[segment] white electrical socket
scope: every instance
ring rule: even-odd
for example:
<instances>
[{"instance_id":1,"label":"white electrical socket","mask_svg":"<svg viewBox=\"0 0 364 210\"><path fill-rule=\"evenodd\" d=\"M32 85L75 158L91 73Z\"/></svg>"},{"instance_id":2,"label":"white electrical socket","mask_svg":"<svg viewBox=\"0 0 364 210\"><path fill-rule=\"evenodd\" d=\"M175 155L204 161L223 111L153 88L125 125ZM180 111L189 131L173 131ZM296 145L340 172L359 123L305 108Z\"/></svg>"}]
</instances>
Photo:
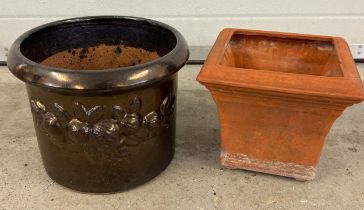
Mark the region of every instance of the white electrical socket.
<instances>
[{"instance_id":1,"label":"white electrical socket","mask_svg":"<svg viewBox=\"0 0 364 210\"><path fill-rule=\"evenodd\" d=\"M350 44L349 47L352 55L354 59L364 59L364 44Z\"/></svg>"},{"instance_id":2,"label":"white electrical socket","mask_svg":"<svg viewBox=\"0 0 364 210\"><path fill-rule=\"evenodd\" d=\"M8 52L8 48L1 48L0 46L0 62L5 62L7 60Z\"/></svg>"}]
</instances>

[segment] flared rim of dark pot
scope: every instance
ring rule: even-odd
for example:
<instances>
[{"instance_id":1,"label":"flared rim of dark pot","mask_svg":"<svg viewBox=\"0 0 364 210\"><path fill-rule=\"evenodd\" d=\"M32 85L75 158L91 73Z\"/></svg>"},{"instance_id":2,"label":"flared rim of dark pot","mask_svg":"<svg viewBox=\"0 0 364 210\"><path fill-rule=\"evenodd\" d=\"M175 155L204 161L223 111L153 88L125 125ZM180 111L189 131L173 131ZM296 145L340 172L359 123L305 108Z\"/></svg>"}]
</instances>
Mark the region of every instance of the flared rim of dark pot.
<instances>
[{"instance_id":1,"label":"flared rim of dark pot","mask_svg":"<svg viewBox=\"0 0 364 210\"><path fill-rule=\"evenodd\" d=\"M68 19L52 22L35 28L24 33L12 44L7 61L8 69L18 78L24 82L49 88L54 88L58 90L87 91L107 92L117 90L125 90L144 86L152 84L167 78L175 73L184 66L189 56L188 46L182 35L174 28L166 24L152 20L143 18L126 16L91 16L89 17L84 17ZM77 27L88 26L91 24L122 24L125 23L131 23L138 27L138 24L159 29L174 36L175 44L170 51L158 58L143 64L133 66L96 70L76 70L47 66L34 61L28 58L22 53L21 46L30 36L57 29L69 27Z\"/></svg>"}]
</instances>

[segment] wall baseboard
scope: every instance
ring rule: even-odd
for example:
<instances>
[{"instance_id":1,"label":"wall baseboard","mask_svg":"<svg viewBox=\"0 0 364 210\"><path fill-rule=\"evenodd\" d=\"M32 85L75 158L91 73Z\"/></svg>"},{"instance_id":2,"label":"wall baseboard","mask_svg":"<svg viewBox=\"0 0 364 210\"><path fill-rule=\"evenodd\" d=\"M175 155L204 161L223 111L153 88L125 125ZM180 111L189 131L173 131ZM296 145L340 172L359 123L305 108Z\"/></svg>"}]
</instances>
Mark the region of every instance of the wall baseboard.
<instances>
[{"instance_id":1,"label":"wall baseboard","mask_svg":"<svg viewBox=\"0 0 364 210\"><path fill-rule=\"evenodd\" d=\"M209 52L211 48L211 46L191 46L190 49L190 55L189 59L187 63L190 64L202 64L207 57ZM357 53L362 51L359 51L358 50L364 49L364 44L349 44L350 49L352 54L355 61L360 63L364 62L364 53ZM8 52L8 48L0 48L0 65L6 65L6 61Z\"/></svg>"}]
</instances>

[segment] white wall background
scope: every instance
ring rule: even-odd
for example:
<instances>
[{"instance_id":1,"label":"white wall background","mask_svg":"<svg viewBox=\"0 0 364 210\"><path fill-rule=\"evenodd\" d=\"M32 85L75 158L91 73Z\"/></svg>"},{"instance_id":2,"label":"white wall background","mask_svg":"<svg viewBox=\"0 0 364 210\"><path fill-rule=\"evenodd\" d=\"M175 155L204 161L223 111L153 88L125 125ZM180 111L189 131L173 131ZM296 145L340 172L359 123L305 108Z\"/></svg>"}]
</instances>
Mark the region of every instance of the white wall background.
<instances>
[{"instance_id":1,"label":"white wall background","mask_svg":"<svg viewBox=\"0 0 364 210\"><path fill-rule=\"evenodd\" d=\"M7 47L13 42L15 38L25 31L38 25L60 19L79 16L96 15L128 15L145 17L160 20L177 28L185 37L191 46L207 46L213 43L219 31L225 27L233 27L294 32L343 36L351 43L364 43L364 0L242 0L161 0L157 1L149 0L91 0L87 1L67 0L0 0L0 47Z\"/></svg>"}]
</instances>

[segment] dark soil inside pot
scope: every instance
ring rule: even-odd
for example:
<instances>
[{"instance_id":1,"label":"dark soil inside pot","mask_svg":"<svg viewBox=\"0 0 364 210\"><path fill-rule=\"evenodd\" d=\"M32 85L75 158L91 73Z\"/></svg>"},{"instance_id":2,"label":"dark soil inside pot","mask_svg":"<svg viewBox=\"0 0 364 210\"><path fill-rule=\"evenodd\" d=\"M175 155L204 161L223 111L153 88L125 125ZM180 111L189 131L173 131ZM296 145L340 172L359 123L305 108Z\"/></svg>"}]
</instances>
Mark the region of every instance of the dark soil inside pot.
<instances>
[{"instance_id":1,"label":"dark soil inside pot","mask_svg":"<svg viewBox=\"0 0 364 210\"><path fill-rule=\"evenodd\" d=\"M149 62L156 59L160 57L156 51L150 51L140 48L133 47L122 45L108 45L102 44L94 47L82 48L70 49L59 52L47 58L41 62L42 64L54 67L71 69L78 70L95 70L115 68L132 66Z\"/></svg>"}]
</instances>

